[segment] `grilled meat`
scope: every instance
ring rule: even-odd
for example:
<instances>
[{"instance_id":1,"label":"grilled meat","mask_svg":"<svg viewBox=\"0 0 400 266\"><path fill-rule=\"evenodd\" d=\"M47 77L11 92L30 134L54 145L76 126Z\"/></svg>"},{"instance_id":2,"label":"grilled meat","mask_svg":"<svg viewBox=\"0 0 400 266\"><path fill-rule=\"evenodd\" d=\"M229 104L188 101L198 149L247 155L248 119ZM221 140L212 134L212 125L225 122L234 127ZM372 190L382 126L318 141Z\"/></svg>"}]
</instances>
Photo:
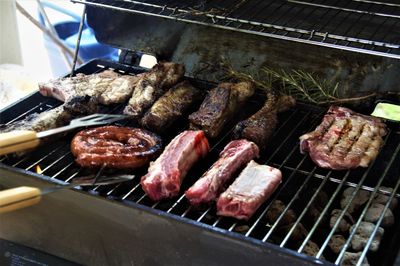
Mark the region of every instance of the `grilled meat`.
<instances>
[{"instance_id":1,"label":"grilled meat","mask_svg":"<svg viewBox=\"0 0 400 266\"><path fill-rule=\"evenodd\" d=\"M101 127L83 130L76 134L71 143L71 150L73 155L77 157L76 162L83 167L99 167L106 166L106 167L122 169L129 168L137 168L145 165L156 156L161 148L161 138L154 134L146 130L135 128L112 126L105 126Z\"/></svg>"},{"instance_id":2,"label":"grilled meat","mask_svg":"<svg viewBox=\"0 0 400 266\"><path fill-rule=\"evenodd\" d=\"M36 113L29 115L22 120L15 121L7 125L2 125L0 128L0 132L3 133L12 131L17 130L31 130L39 132L58 127L68 124L70 120L77 117L95 113L97 112L98 108L97 104L93 102L90 97L76 97L69 102L50 110L39 113Z\"/></svg>"},{"instance_id":3,"label":"grilled meat","mask_svg":"<svg viewBox=\"0 0 400 266\"><path fill-rule=\"evenodd\" d=\"M87 75L83 74L78 74L74 77L68 77L51 80L51 81L39 84L39 90L42 95L53 97L63 102L67 102L78 96L87 96L96 97L99 103L106 105L125 102L131 96L136 84L139 80L140 75L136 76L122 75L107 69L106 71L96 74Z\"/></svg>"},{"instance_id":4,"label":"grilled meat","mask_svg":"<svg viewBox=\"0 0 400 266\"><path fill-rule=\"evenodd\" d=\"M376 158L383 143L383 136L387 134L386 126L380 119L360 114L343 107L332 106L328 111L322 122L315 130L300 137L300 149L302 153L309 152L311 158L319 167L337 170L352 169L360 166L365 168Z\"/></svg>"},{"instance_id":5,"label":"grilled meat","mask_svg":"<svg viewBox=\"0 0 400 266\"><path fill-rule=\"evenodd\" d=\"M254 93L254 87L252 83L248 82L242 82L238 83L222 83L210 91L204 100L199 110L189 116L191 129L202 129L208 137L214 138L218 136L224 127L236 114L240 112L240 109L243 105Z\"/></svg>"},{"instance_id":6,"label":"grilled meat","mask_svg":"<svg viewBox=\"0 0 400 266\"><path fill-rule=\"evenodd\" d=\"M227 190L221 194L217 202L217 214L223 216L227 216L245 220L249 220L251 217L261 205L264 202L269 198L281 182L282 176L281 171L275 168L265 165L260 165L253 161L251 161L241 173L239 176Z\"/></svg>"},{"instance_id":7,"label":"grilled meat","mask_svg":"<svg viewBox=\"0 0 400 266\"><path fill-rule=\"evenodd\" d=\"M293 97L289 96L280 96L280 97L270 94L266 102L262 108L257 112L249 118L238 123L235 128L233 132L233 138L238 139L244 138L254 142L261 148L265 148L266 145L276 128L278 121L277 114L286 110L295 105L295 101Z\"/></svg>"},{"instance_id":8,"label":"grilled meat","mask_svg":"<svg viewBox=\"0 0 400 266\"><path fill-rule=\"evenodd\" d=\"M202 96L202 92L191 85L187 80L176 85L165 93L162 97L157 100L151 108L145 115L141 121L143 126L153 131L159 132L167 129L189 109L192 105L201 100Z\"/></svg>"},{"instance_id":9,"label":"grilled meat","mask_svg":"<svg viewBox=\"0 0 400 266\"><path fill-rule=\"evenodd\" d=\"M141 178L141 184L143 189L152 200L156 201L178 195L182 181L193 164L208 153L209 149L209 145L207 139L202 131L184 131L172 140L161 155L156 161L151 163L147 174Z\"/></svg>"},{"instance_id":10,"label":"grilled meat","mask_svg":"<svg viewBox=\"0 0 400 266\"><path fill-rule=\"evenodd\" d=\"M144 114L147 109L151 107L156 100L165 92L165 90L179 82L183 77L185 70L183 65L169 62L165 62L163 63L159 63L152 68L149 72L142 74L140 78L135 87L134 91L130 100L123 113L130 115L135 118L140 118Z\"/></svg>"},{"instance_id":11,"label":"grilled meat","mask_svg":"<svg viewBox=\"0 0 400 266\"><path fill-rule=\"evenodd\" d=\"M185 192L185 195L192 205L196 205L204 203L206 204L214 201L225 188L236 172L250 161L259 155L258 147L252 142L245 140L234 140L229 143L220 154L219 160L213 164L213 165L194 185Z\"/></svg>"}]
</instances>

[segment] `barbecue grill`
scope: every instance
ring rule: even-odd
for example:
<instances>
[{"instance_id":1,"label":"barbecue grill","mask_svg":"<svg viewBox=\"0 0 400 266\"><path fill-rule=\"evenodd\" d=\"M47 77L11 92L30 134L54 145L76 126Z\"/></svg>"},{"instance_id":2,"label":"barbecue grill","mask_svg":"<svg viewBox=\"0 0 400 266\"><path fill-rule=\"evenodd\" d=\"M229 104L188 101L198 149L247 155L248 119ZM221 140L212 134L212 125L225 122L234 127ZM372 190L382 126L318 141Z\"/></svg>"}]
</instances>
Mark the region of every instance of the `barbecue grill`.
<instances>
[{"instance_id":1,"label":"barbecue grill","mask_svg":"<svg viewBox=\"0 0 400 266\"><path fill-rule=\"evenodd\" d=\"M356 228L361 224L374 197L379 194L390 196L384 210L389 208L392 199L399 198L400 174L400 128L398 123L387 122L389 129L384 145L377 158L368 168L348 171L331 171L319 168L308 157L299 153L299 136L314 129L320 122L327 109L299 103L296 107L279 115L280 122L271 142L258 161L280 169L283 174L283 182L268 201L264 203L252 218L247 222L217 216L214 207L199 209L191 207L182 193L176 198L153 203L144 193L139 182L145 170L137 170L132 181L120 184L67 190L48 195L38 205L1 216L0 237L18 243L82 264L99 265L137 265L194 264L225 265L262 264L283 265L340 264L345 252L351 250L350 242L354 234L350 234L344 247L335 255L327 245L344 216L344 211L331 229L325 220L333 209L340 208L340 197L347 187L355 189L343 211L347 210L359 191L371 191L367 202L355 218ZM396 33L399 29L400 6L393 1L380 2L359 0L349 1L206 1L168 1L72 0L86 5L85 13L99 41L125 49L119 62L94 60L76 69L74 73L93 74L109 68L123 74L135 74L146 70L135 66L138 52L152 53L159 58L184 63L188 71L187 78L196 86L206 90L212 88L224 73L214 66L220 56L229 58L236 69L256 69L263 65L310 69L345 84L345 94L356 94L363 90L392 91L400 88L396 76L399 72L400 46ZM4 188L26 185L42 188L67 183L86 172L75 164L69 146L73 132L22 157L0 157L0 183ZM366 257L371 265L387 265L398 264L400 218L398 208L394 212L396 224L386 229L378 252L368 251L378 227L384 218L383 212L358 261L359 266ZM58 107L61 102L35 93L1 111L0 123L9 123L23 118L30 114ZM232 127L228 127L218 139L211 141L211 154L191 170L181 186L183 192L211 166L224 146L230 141ZM274 223L268 223L266 215L275 199L285 203L285 210ZM312 205L317 203L322 192L330 196L316 220L309 220L309 211ZM297 213L297 219L282 236L278 224L290 209ZM311 256L303 254L309 240L319 245L319 252ZM301 224L308 229L301 241L294 241L294 234ZM256 97L245 109L244 116L262 103ZM182 128L178 127L162 136L168 140L186 127L182 124ZM113 113L120 113L124 106L116 105L106 111ZM133 122L125 121L121 125L136 126ZM371 112L369 108L360 110L367 114ZM394 188L392 192L381 186Z\"/></svg>"}]
</instances>

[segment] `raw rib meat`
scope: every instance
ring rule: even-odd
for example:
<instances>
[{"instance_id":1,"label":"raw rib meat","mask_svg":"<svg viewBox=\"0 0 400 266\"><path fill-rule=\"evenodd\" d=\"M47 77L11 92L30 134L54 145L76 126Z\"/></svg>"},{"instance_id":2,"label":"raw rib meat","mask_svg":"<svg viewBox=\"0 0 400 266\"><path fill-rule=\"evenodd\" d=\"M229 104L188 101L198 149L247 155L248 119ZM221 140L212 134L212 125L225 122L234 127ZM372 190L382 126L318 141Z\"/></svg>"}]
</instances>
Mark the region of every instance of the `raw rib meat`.
<instances>
[{"instance_id":1,"label":"raw rib meat","mask_svg":"<svg viewBox=\"0 0 400 266\"><path fill-rule=\"evenodd\" d=\"M232 175L236 172L251 160L259 156L259 149L255 143L245 140L234 140L229 143L220 154L219 160L213 164L213 165L194 185L184 193L192 205L196 205L204 203L209 203L215 200L224 189L228 182L232 179Z\"/></svg>"},{"instance_id":2,"label":"raw rib meat","mask_svg":"<svg viewBox=\"0 0 400 266\"><path fill-rule=\"evenodd\" d=\"M157 201L162 199L176 196L179 192L182 181L193 164L208 153L209 149L209 145L203 131L184 131L172 140L161 155L156 161L151 163L148 172L141 180L141 184L143 189L152 200Z\"/></svg>"},{"instance_id":3,"label":"raw rib meat","mask_svg":"<svg viewBox=\"0 0 400 266\"><path fill-rule=\"evenodd\" d=\"M245 220L251 219L251 217L261 205L264 202L269 198L281 182L282 176L281 171L275 168L265 165L260 165L253 161L251 161L241 173L239 177L234 182L226 191L221 194L217 202L217 214L223 216L227 216Z\"/></svg>"},{"instance_id":4,"label":"raw rib meat","mask_svg":"<svg viewBox=\"0 0 400 266\"><path fill-rule=\"evenodd\" d=\"M315 130L300 137L300 149L301 153L309 152L311 158L319 167L337 170L352 169L360 166L365 168L376 158L383 143L383 136L387 134L386 125L378 118L359 114L347 108L342 107L332 106L324 117L323 121Z\"/></svg>"},{"instance_id":5,"label":"raw rib meat","mask_svg":"<svg viewBox=\"0 0 400 266\"><path fill-rule=\"evenodd\" d=\"M78 96L90 96L96 98L99 103L106 105L125 102L132 94L133 90L141 75L134 76L128 75L121 75L110 70L105 71L97 74L86 75L80 73L73 77L60 78L39 84L39 90L42 95L52 97L64 102L67 102Z\"/></svg>"}]
</instances>

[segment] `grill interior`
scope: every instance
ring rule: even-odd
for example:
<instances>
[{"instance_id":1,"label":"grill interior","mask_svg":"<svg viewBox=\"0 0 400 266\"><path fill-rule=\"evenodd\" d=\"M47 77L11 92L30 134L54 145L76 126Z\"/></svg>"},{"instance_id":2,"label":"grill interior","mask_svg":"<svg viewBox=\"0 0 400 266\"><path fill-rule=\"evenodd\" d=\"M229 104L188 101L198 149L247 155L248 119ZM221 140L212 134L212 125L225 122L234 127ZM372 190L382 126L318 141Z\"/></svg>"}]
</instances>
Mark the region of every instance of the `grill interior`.
<instances>
[{"instance_id":1,"label":"grill interior","mask_svg":"<svg viewBox=\"0 0 400 266\"><path fill-rule=\"evenodd\" d=\"M92 6L110 8L116 10L159 17L253 34L282 39L371 54L379 55L394 58L400 58L400 41L397 34L400 20L400 4L394 0L371 1L367 0L296 0L274 1L238 0L234 1L166 1L150 0L144 1L122 0L72 0L73 2L82 3Z\"/></svg>"},{"instance_id":2,"label":"grill interior","mask_svg":"<svg viewBox=\"0 0 400 266\"><path fill-rule=\"evenodd\" d=\"M215 207L196 209L192 208L182 193L176 198L154 203L144 194L139 182L146 169L132 171L137 176L131 181L116 185L90 187L83 189L94 196L107 198L134 207L139 204L168 213L179 219L195 221L199 225L235 233L243 239L254 239L264 242L269 242L302 253L307 242L311 240L321 248L314 256L334 263L339 264L346 250L351 251L350 242L353 234L346 234L348 241L340 254L335 254L330 250L328 243L343 217L344 211L332 229L328 226L331 210L340 208L340 198L344 190L349 187L356 188L344 210L348 209L357 192L361 190L371 191L369 200L354 217L357 227L364 218L366 212L376 194L390 195L390 199L400 197L398 190L400 183L400 133L398 124L388 122L389 132L385 139L385 144L378 157L367 169L359 169L348 171L330 171L316 167L307 155L300 154L298 137L304 133L313 130L320 122L326 110L299 103L297 107L280 115L280 122L267 149L257 161L280 169L283 174L283 182L268 201L262 205L250 221L244 222L216 216ZM41 174L56 180L68 182L75 177L87 174L87 170L82 169L75 164L69 145L74 133L72 132L65 137L43 146L21 158L9 157L0 157L1 164L35 172L36 166L40 164ZM394 211L396 225L386 229L379 250L375 253L367 252L373 238L372 234L359 262L366 256L371 265L392 265L398 250L400 226L398 211ZM56 100L44 97L37 93L1 112L1 122L6 124L23 118L31 113L44 111L62 104ZM228 128L219 139L211 141L212 150L207 158L196 164L184 180L181 191L185 191L189 187L217 160L219 153L230 140L230 131ZM78 69L77 73L92 74L109 68L124 74L134 74L141 70L118 64L95 60ZM266 214L275 200L281 200L287 207L275 222L267 222ZM313 220L308 216L311 206L318 203L321 193L327 193L329 201L321 209L320 215ZM283 234L278 223L289 210L296 212L297 218L288 231ZM303 239L295 241L293 234L301 222L308 232ZM164 145L183 128L177 127L163 137ZM193 84L199 88L208 89L214 85L192 79ZM114 113L122 112L124 105L112 106L108 111ZM261 103L256 101L249 105L248 112L252 112L252 106L256 107ZM382 186L394 188L393 192L379 188ZM136 126L131 122L120 122L125 126ZM383 212L377 225L383 221ZM328 224L323 217L328 216ZM384 207L387 209L391 200Z\"/></svg>"}]
</instances>

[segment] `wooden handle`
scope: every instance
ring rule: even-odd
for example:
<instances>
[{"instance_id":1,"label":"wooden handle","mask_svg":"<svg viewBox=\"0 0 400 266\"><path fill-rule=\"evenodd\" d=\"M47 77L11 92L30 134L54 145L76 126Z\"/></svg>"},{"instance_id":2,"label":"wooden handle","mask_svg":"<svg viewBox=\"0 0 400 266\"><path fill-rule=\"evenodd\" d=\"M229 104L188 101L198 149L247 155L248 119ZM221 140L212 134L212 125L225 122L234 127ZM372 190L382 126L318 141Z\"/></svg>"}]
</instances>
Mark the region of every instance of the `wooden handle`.
<instances>
[{"instance_id":1,"label":"wooden handle","mask_svg":"<svg viewBox=\"0 0 400 266\"><path fill-rule=\"evenodd\" d=\"M28 149L33 148L39 145L39 140L35 131L22 130L20 131L14 131L0 134L0 155L3 155L19 151L27 150Z\"/></svg>"},{"instance_id":2,"label":"wooden handle","mask_svg":"<svg viewBox=\"0 0 400 266\"><path fill-rule=\"evenodd\" d=\"M3 213L12 211L27 207L36 204L40 201L41 197L41 192L38 188L22 186L23 187L19 187L6 190L0 191L0 214Z\"/></svg>"}]
</instances>

